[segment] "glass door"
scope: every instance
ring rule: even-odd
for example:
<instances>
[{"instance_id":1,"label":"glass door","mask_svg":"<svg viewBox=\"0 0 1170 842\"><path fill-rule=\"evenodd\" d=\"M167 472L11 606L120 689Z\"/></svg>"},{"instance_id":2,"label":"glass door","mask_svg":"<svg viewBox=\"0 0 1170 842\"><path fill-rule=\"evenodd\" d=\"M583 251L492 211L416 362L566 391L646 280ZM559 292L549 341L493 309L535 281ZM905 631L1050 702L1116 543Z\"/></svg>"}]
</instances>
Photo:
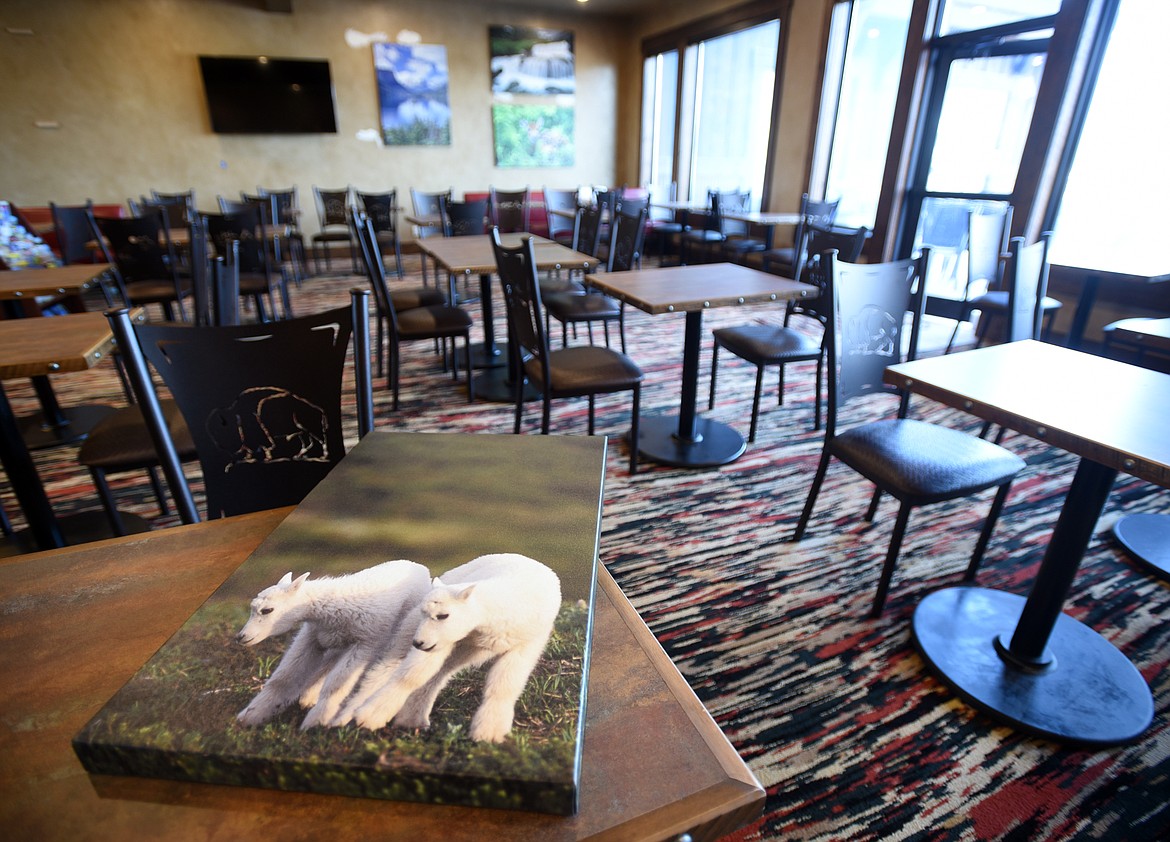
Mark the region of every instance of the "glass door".
<instances>
[{"instance_id":1,"label":"glass door","mask_svg":"<svg viewBox=\"0 0 1170 842\"><path fill-rule=\"evenodd\" d=\"M906 256L928 245L935 256L926 287L931 298L945 300L962 299L966 278L964 262L967 211L1010 202L1028 134L1045 65L1050 29L985 39L966 38L939 39L940 46L934 51L931 83L925 103L916 157L909 184L898 251ZM927 307L938 315L950 316L949 308L936 300Z\"/></svg>"}]
</instances>

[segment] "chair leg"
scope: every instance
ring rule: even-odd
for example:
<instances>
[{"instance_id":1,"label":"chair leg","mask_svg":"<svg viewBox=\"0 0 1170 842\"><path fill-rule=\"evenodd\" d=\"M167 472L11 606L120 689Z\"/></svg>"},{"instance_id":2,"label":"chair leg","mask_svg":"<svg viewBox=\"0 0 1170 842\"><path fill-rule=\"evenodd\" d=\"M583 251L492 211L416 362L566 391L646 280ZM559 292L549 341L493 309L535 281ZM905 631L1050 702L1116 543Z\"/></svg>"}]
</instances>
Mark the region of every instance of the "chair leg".
<instances>
[{"instance_id":1,"label":"chair leg","mask_svg":"<svg viewBox=\"0 0 1170 842\"><path fill-rule=\"evenodd\" d=\"M974 581L977 572L997 521L1005 502L1012 484L1010 481L999 487L994 498L987 518L982 529L970 562L964 576L965 581Z\"/></svg>"},{"instance_id":2,"label":"chair leg","mask_svg":"<svg viewBox=\"0 0 1170 842\"><path fill-rule=\"evenodd\" d=\"M880 488L875 487L869 506L867 509L864 519L868 522L872 522L876 515L882 493Z\"/></svg>"},{"instance_id":3,"label":"chair leg","mask_svg":"<svg viewBox=\"0 0 1170 842\"><path fill-rule=\"evenodd\" d=\"M112 531L115 536L123 536L127 533L103 470L96 468L91 468L90 470L93 481L104 509Z\"/></svg>"},{"instance_id":4,"label":"chair leg","mask_svg":"<svg viewBox=\"0 0 1170 842\"><path fill-rule=\"evenodd\" d=\"M759 408L760 404L765 366L759 365L757 368L755 382L755 387L748 442L755 443L759 414Z\"/></svg>"},{"instance_id":5,"label":"chair leg","mask_svg":"<svg viewBox=\"0 0 1170 842\"><path fill-rule=\"evenodd\" d=\"M167 502L166 493L164 489L157 470L154 466L147 467L148 478L159 505L160 515L166 517L169 513L169 507Z\"/></svg>"},{"instance_id":6,"label":"chair leg","mask_svg":"<svg viewBox=\"0 0 1170 842\"><path fill-rule=\"evenodd\" d=\"M871 611L871 617L876 618L880 616L884 607L897 559L904 536L909 517L911 506L903 502L899 510L885 561L879 582L878 588Z\"/></svg>"},{"instance_id":7,"label":"chair leg","mask_svg":"<svg viewBox=\"0 0 1170 842\"><path fill-rule=\"evenodd\" d=\"M632 416L630 434L630 465L629 470L631 475L636 474L637 466L640 402L640 385L635 385L633 389L632 404Z\"/></svg>"},{"instance_id":8,"label":"chair leg","mask_svg":"<svg viewBox=\"0 0 1170 842\"><path fill-rule=\"evenodd\" d=\"M797 541L801 540L805 531L815 505L817 497L826 474L831 457L828 449L824 447L818 466L806 503L795 531L792 540Z\"/></svg>"},{"instance_id":9,"label":"chair leg","mask_svg":"<svg viewBox=\"0 0 1170 842\"><path fill-rule=\"evenodd\" d=\"M473 404L475 400L473 370L473 364L469 332L465 337L466 372L468 385L468 402Z\"/></svg>"},{"instance_id":10,"label":"chair leg","mask_svg":"<svg viewBox=\"0 0 1170 842\"><path fill-rule=\"evenodd\" d=\"M596 400L595 395L591 394L588 397L588 406L589 410L588 417L588 435L591 436L595 435L595 404Z\"/></svg>"},{"instance_id":11,"label":"chair leg","mask_svg":"<svg viewBox=\"0 0 1170 842\"><path fill-rule=\"evenodd\" d=\"M713 347L710 380L709 391L708 410L713 409L715 400L719 347L717 341Z\"/></svg>"}]
</instances>

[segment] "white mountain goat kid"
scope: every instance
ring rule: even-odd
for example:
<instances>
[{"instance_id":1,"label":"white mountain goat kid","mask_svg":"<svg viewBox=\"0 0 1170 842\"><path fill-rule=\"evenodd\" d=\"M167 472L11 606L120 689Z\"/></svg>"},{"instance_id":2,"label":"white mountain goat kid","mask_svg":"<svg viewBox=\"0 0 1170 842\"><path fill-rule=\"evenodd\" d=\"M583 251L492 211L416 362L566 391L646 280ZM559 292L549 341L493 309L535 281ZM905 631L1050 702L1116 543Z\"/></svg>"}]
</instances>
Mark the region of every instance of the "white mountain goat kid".
<instances>
[{"instance_id":1,"label":"white mountain goat kid","mask_svg":"<svg viewBox=\"0 0 1170 842\"><path fill-rule=\"evenodd\" d=\"M310 580L308 572L294 580L289 572L276 585L263 589L251 603L251 616L236 638L247 647L301 626L279 665L257 695L236 717L244 725L261 725L294 702L311 709L300 727L309 728L334 717L368 665L396 650L400 659L409 648L416 608L430 589L430 573L424 565L397 559L348 575Z\"/></svg>"},{"instance_id":2,"label":"white mountain goat kid","mask_svg":"<svg viewBox=\"0 0 1170 842\"><path fill-rule=\"evenodd\" d=\"M470 736L479 741L501 742L511 733L516 703L544 649L561 606L560 578L548 567L520 554L486 554L437 577L421 606L422 620L414 633L413 648L399 664L392 657L381 660L369 670L360 687L333 723L353 722L374 730L394 720L395 725L406 728L426 728L436 697L458 671L494 660L486 674L483 698L471 721Z\"/></svg>"}]
</instances>

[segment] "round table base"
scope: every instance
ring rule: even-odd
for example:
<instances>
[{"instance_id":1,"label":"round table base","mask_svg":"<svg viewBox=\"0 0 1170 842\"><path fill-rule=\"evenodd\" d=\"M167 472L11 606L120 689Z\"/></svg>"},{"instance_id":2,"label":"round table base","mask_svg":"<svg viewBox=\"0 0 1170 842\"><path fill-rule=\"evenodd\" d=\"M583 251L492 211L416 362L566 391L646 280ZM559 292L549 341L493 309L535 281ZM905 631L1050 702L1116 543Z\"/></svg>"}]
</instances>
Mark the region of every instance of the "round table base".
<instances>
[{"instance_id":1,"label":"round table base","mask_svg":"<svg viewBox=\"0 0 1170 842\"><path fill-rule=\"evenodd\" d=\"M1009 643L1026 600L1018 595L976 587L956 587L932 592L916 607L911 628L915 644L933 671L967 703L1025 732L1050 739L1093 746L1116 745L1134 740L1148 728L1153 718L1152 692L1135 666L1111 643L1067 614L1060 614L1049 638L1048 649L1054 660L1046 670L1032 671L1013 666L998 655L996 639Z\"/></svg>"},{"instance_id":2,"label":"round table base","mask_svg":"<svg viewBox=\"0 0 1170 842\"><path fill-rule=\"evenodd\" d=\"M678 438L678 416L673 415L643 417L639 418L638 450L641 457L669 466L694 468L717 467L735 461L747 449L743 436L730 426L701 416L696 418L696 437L692 442Z\"/></svg>"},{"instance_id":3,"label":"round table base","mask_svg":"<svg viewBox=\"0 0 1170 842\"><path fill-rule=\"evenodd\" d=\"M47 423L43 415L39 414L23 417L17 421L27 448L31 451L81 442L100 421L116 411L116 407L102 404L88 404L60 408L66 423L59 426L52 426Z\"/></svg>"},{"instance_id":4,"label":"round table base","mask_svg":"<svg viewBox=\"0 0 1170 842\"><path fill-rule=\"evenodd\" d=\"M495 343L490 351L484 342L472 342L471 347L471 356L472 368L477 370L488 369L493 369L506 366L507 362L507 343ZM456 348L454 358L456 367L460 370L466 369L466 353L461 345Z\"/></svg>"},{"instance_id":5,"label":"round table base","mask_svg":"<svg viewBox=\"0 0 1170 842\"><path fill-rule=\"evenodd\" d=\"M1153 513L1138 513L1123 516L1113 526L1114 536L1132 559L1145 569L1161 579L1170 581L1170 515Z\"/></svg>"},{"instance_id":6,"label":"round table base","mask_svg":"<svg viewBox=\"0 0 1170 842\"><path fill-rule=\"evenodd\" d=\"M513 403L515 399L514 390L514 384L510 381L507 367L486 369L474 375L475 399L501 403ZM539 400L541 396L539 389L526 382L524 388L523 397L525 401Z\"/></svg>"}]
</instances>

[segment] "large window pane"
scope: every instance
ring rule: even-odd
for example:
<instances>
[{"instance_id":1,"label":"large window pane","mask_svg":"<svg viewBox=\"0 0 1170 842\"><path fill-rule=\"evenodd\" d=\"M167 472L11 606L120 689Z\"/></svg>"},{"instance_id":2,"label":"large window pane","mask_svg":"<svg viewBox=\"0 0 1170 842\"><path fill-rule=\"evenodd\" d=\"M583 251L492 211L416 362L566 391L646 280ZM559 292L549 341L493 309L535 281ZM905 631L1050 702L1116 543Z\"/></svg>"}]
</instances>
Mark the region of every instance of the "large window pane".
<instances>
[{"instance_id":1,"label":"large window pane","mask_svg":"<svg viewBox=\"0 0 1170 842\"><path fill-rule=\"evenodd\" d=\"M1166 271L1168 261L1162 242L1170 220L1170 167L1166 163L1166 133L1165 80L1170 77L1170 54L1164 41L1170 29L1170 4L1162 0L1124 0L1121 5L1093 94L1057 218L1051 249L1052 263L1152 275Z\"/></svg>"},{"instance_id":2,"label":"large window pane","mask_svg":"<svg viewBox=\"0 0 1170 842\"><path fill-rule=\"evenodd\" d=\"M951 63L926 188L932 192L985 193L1012 193L1034 109L1045 61L1045 55L1034 53L958 59Z\"/></svg>"},{"instance_id":3,"label":"large window pane","mask_svg":"<svg viewBox=\"0 0 1170 842\"><path fill-rule=\"evenodd\" d=\"M640 183L651 188L653 197L664 199L671 197L671 188L674 178L674 132L676 120L678 77L678 51L670 51L646 58L644 63L642 141Z\"/></svg>"},{"instance_id":4,"label":"large window pane","mask_svg":"<svg viewBox=\"0 0 1170 842\"><path fill-rule=\"evenodd\" d=\"M771 123L779 26L779 20L701 42L697 51L694 133L690 172L690 198L698 200L705 198L708 189L751 189L753 208L758 209L763 188Z\"/></svg>"},{"instance_id":5,"label":"large window pane","mask_svg":"<svg viewBox=\"0 0 1170 842\"><path fill-rule=\"evenodd\" d=\"M841 73L839 91L824 92L821 122L834 125L824 197L840 199L837 221L843 225L874 227L913 0L855 0L850 15L835 14L830 42L846 39L844 65Z\"/></svg>"}]
</instances>

